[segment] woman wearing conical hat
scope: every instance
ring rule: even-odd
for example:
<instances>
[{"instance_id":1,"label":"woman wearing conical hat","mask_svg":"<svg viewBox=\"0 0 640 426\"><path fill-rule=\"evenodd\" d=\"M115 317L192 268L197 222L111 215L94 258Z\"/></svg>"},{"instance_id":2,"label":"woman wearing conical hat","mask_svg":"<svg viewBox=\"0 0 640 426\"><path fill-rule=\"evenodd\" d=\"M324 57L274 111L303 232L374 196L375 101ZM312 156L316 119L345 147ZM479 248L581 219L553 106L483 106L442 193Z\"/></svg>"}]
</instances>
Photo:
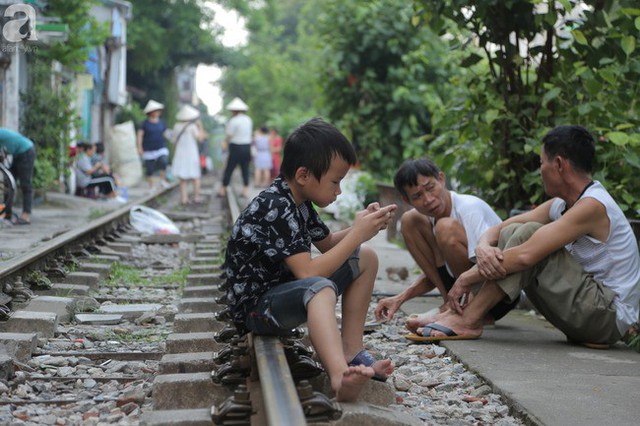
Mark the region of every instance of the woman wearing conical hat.
<instances>
[{"instance_id":1,"label":"woman wearing conical hat","mask_svg":"<svg viewBox=\"0 0 640 426\"><path fill-rule=\"evenodd\" d=\"M189 105L184 105L179 111L176 116L177 122L174 127L172 140L175 145L174 155L172 163L172 174L180 180L180 186L181 204L185 206L192 203L198 204L201 202L200 195L200 185L201 171L198 144L202 142L206 136L200 120L200 112L195 108ZM193 190L193 199L190 201L187 185L190 180L192 182Z\"/></svg>"},{"instance_id":2,"label":"woman wearing conical hat","mask_svg":"<svg viewBox=\"0 0 640 426\"><path fill-rule=\"evenodd\" d=\"M166 170L169 158L169 151L166 145L166 140L169 136L167 127L160 117L164 109L164 105L154 100L149 100L144 109L147 118L140 125L137 132L137 142L139 154L143 161L145 168L145 174L149 183L150 187L153 187L154 176L157 172L160 176L162 185L167 187L166 176Z\"/></svg>"}]
</instances>

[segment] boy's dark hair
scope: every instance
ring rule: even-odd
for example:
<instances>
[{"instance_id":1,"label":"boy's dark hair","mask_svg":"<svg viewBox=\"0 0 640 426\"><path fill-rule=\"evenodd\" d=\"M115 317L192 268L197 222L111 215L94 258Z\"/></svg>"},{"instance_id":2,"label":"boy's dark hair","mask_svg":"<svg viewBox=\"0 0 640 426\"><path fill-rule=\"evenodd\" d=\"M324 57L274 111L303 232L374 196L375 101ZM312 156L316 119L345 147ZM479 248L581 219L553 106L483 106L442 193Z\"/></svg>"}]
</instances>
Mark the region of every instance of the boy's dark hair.
<instances>
[{"instance_id":1,"label":"boy's dark hair","mask_svg":"<svg viewBox=\"0 0 640 426\"><path fill-rule=\"evenodd\" d=\"M263 133L268 133L268 128L266 126L262 126L261 128L260 126L260 131Z\"/></svg>"},{"instance_id":2,"label":"boy's dark hair","mask_svg":"<svg viewBox=\"0 0 640 426\"><path fill-rule=\"evenodd\" d=\"M411 159L404 161L394 176L394 186L399 191L402 196L407 197L405 189L406 186L414 186L418 184L417 179L419 175L437 178L439 177L440 170L432 160L425 158L420 159Z\"/></svg>"},{"instance_id":3,"label":"boy's dark hair","mask_svg":"<svg viewBox=\"0 0 640 426\"><path fill-rule=\"evenodd\" d=\"M548 132L543 138L542 142L544 151L550 159L559 156L566 158L575 169L587 173L591 173L595 156L595 142L591 134L583 127L576 125L562 125L556 127Z\"/></svg>"},{"instance_id":4,"label":"boy's dark hair","mask_svg":"<svg viewBox=\"0 0 640 426\"><path fill-rule=\"evenodd\" d=\"M301 167L305 167L319 180L329 169L334 156L340 157L350 165L356 165L357 159L354 148L348 139L333 125L319 118L314 118L297 127L287 138L284 145L283 158L281 166L281 173L285 179L291 179L295 177L296 170Z\"/></svg>"},{"instance_id":5,"label":"boy's dark hair","mask_svg":"<svg viewBox=\"0 0 640 426\"><path fill-rule=\"evenodd\" d=\"M96 152L97 154L101 154L104 153L105 149L104 144L101 142L97 142L96 145Z\"/></svg>"}]
</instances>

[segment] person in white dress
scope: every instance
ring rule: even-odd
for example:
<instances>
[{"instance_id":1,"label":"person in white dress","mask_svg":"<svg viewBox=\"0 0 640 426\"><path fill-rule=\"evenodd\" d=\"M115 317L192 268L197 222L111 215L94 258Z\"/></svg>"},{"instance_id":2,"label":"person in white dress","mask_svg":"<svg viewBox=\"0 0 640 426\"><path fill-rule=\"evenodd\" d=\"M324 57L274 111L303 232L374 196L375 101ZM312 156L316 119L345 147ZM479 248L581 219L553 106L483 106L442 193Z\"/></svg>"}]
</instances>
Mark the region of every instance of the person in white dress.
<instances>
[{"instance_id":1,"label":"person in white dress","mask_svg":"<svg viewBox=\"0 0 640 426\"><path fill-rule=\"evenodd\" d=\"M176 116L177 122L174 127L173 131L175 148L172 166L172 174L179 179L181 204L186 205L190 204L189 195L187 185L190 180L192 182L193 190L193 203L198 204L201 202L200 193L200 182L201 174L198 144L205 139L206 134L199 119L200 115L199 111L195 108L189 105L184 105L179 111Z\"/></svg>"}]
</instances>

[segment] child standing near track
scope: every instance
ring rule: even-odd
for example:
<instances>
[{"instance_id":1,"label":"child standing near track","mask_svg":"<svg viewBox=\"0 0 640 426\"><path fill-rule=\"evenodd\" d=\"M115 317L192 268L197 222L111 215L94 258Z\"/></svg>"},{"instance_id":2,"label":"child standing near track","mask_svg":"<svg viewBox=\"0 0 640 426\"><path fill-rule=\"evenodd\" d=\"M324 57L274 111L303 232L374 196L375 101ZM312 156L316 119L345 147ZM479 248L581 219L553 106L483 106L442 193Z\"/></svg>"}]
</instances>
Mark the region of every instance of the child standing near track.
<instances>
[{"instance_id":1,"label":"child standing near track","mask_svg":"<svg viewBox=\"0 0 640 426\"><path fill-rule=\"evenodd\" d=\"M395 205L380 208L377 202L358 213L352 226L334 234L326 227L313 205L326 208L341 192L340 183L356 160L355 151L346 137L330 124L320 119L312 119L293 131L285 143L281 174L269 187L252 200L233 226L227 248L224 269L227 285L226 300L232 311L234 322L241 333L252 332L257 334L288 335L294 327L306 322L312 344L329 376L332 388L338 401L356 401L366 381L372 378L383 380L394 371L391 359L375 360L363 347L364 324L377 272L378 262L375 252L363 244L386 227L396 209ZM337 299L342 294L342 328L338 329L335 311ZM320 255L311 257L311 243L320 251Z\"/></svg>"}]
</instances>

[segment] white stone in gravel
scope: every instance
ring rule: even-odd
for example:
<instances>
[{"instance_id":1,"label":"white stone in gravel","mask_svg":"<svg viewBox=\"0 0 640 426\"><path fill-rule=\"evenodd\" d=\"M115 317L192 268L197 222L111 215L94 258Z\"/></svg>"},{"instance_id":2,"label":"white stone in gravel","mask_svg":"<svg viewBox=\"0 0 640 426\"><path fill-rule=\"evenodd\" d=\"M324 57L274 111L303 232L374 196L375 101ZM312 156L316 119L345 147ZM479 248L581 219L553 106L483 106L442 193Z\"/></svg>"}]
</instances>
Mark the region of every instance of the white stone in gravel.
<instances>
[{"instance_id":1,"label":"white stone in gravel","mask_svg":"<svg viewBox=\"0 0 640 426\"><path fill-rule=\"evenodd\" d=\"M9 388L4 382L0 381L0 394L3 394L9 391Z\"/></svg>"},{"instance_id":2,"label":"white stone in gravel","mask_svg":"<svg viewBox=\"0 0 640 426\"><path fill-rule=\"evenodd\" d=\"M14 383L18 384L25 383L26 379L26 375L25 372L21 371L17 371L16 373L15 371L14 382Z\"/></svg>"},{"instance_id":3,"label":"white stone in gravel","mask_svg":"<svg viewBox=\"0 0 640 426\"><path fill-rule=\"evenodd\" d=\"M399 391L408 391L412 384L410 380L405 376L401 374L395 374L394 377L394 382L395 388Z\"/></svg>"},{"instance_id":4,"label":"white stone in gravel","mask_svg":"<svg viewBox=\"0 0 640 426\"><path fill-rule=\"evenodd\" d=\"M68 377L75 373L76 371L77 370L73 367L62 367L57 370L57 375L60 377Z\"/></svg>"},{"instance_id":5,"label":"white stone in gravel","mask_svg":"<svg viewBox=\"0 0 640 426\"><path fill-rule=\"evenodd\" d=\"M78 357L78 364L81 365L92 365L93 363L93 362L90 358L84 357Z\"/></svg>"},{"instance_id":6,"label":"white stone in gravel","mask_svg":"<svg viewBox=\"0 0 640 426\"><path fill-rule=\"evenodd\" d=\"M86 378L83 383L83 387L86 389L93 389L97 384L98 383L94 380L90 378Z\"/></svg>"},{"instance_id":7,"label":"white stone in gravel","mask_svg":"<svg viewBox=\"0 0 640 426\"><path fill-rule=\"evenodd\" d=\"M14 392L14 395L24 398L28 396L33 390L31 387L25 384L19 384Z\"/></svg>"},{"instance_id":8,"label":"white stone in gravel","mask_svg":"<svg viewBox=\"0 0 640 426\"><path fill-rule=\"evenodd\" d=\"M432 348L433 353L438 356L443 355L446 353L446 348L439 346L435 346L435 344Z\"/></svg>"},{"instance_id":9,"label":"white stone in gravel","mask_svg":"<svg viewBox=\"0 0 640 426\"><path fill-rule=\"evenodd\" d=\"M471 391L471 396L478 397L480 397L488 394L492 392L492 388L487 385L483 385Z\"/></svg>"}]
</instances>

